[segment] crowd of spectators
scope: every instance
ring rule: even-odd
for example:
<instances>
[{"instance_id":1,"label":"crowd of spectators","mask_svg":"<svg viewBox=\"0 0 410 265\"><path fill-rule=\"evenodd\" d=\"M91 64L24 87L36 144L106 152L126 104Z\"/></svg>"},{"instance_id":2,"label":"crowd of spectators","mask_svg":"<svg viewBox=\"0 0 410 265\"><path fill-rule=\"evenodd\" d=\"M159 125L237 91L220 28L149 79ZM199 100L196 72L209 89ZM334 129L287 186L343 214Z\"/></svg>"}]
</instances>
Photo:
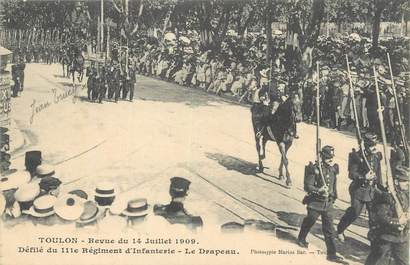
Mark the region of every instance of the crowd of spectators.
<instances>
[{"instance_id":1,"label":"crowd of spectators","mask_svg":"<svg viewBox=\"0 0 410 265\"><path fill-rule=\"evenodd\" d=\"M170 81L185 86L189 86L232 98L245 103L253 103L252 95L261 85L261 79L269 75L272 68L271 84L285 96L291 92L288 87L289 81L292 77L286 69L286 37L279 34L273 37L272 53L273 57L272 65L266 64L266 41L263 35L250 34L246 37L228 36L222 43L219 50L201 50L198 41L184 37L178 43L172 38L162 41L152 38L137 41L132 51L132 59L138 73ZM407 127L409 123L409 77L408 50L409 40L405 38L393 38L381 40L378 48L372 48L371 40L354 33L329 37L323 36L319 37L316 48L311 51L312 62L320 61L321 125L342 130L354 130L352 107L349 97L349 86L345 54L350 58L351 75L355 92L355 98L361 127L372 129L379 133L373 69L374 64L377 69L382 102L386 109L384 113L388 137L393 141L394 117L396 108L393 97L390 74L386 53L390 54L399 104L404 122ZM303 118L306 122L315 122L315 110L314 103L317 84L315 71L311 71L298 85L299 89L297 93L301 99ZM310 69L316 69L315 64Z\"/></svg>"}]
</instances>

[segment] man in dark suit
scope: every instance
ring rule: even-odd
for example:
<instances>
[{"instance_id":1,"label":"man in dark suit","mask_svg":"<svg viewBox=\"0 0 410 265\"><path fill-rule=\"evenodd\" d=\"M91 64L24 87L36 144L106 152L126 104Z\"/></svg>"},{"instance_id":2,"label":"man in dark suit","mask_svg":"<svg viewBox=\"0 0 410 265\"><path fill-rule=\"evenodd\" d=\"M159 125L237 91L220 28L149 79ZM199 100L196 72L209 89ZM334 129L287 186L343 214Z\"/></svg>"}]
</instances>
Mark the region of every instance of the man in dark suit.
<instances>
[{"instance_id":1,"label":"man in dark suit","mask_svg":"<svg viewBox=\"0 0 410 265\"><path fill-rule=\"evenodd\" d=\"M172 177L171 180L170 188L169 192L171 196L171 201L169 204L165 205L158 204L154 206L154 212L156 215L163 216L169 223L174 224L182 224L186 225L189 229L195 230L203 225L202 217L198 216L194 216L188 213L184 207L184 202L186 197L188 193L189 187L191 183L190 181L184 178L180 177Z\"/></svg>"},{"instance_id":2,"label":"man in dark suit","mask_svg":"<svg viewBox=\"0 0 410 265\"><path fill-rule=\"evenodd\" d=\"M334 150L333 146L324 146L321 151L320 154L322 161L321 165L310 163L305 169L304 187L308 194L304 199L302 203L307 204L307 214L302 223L297 242L300 247L307 248L308 244L306 238L310 230L316 222L319 216L321 216L322 222L322 229L327 250L327 260L337 263L343 263L343 258L336 253L336 248L335 239L336 235L333 225L333 218L332 213L334 201L337 199L337 176L339 173L339 169L338 164L333 164ZM324 183L320 174L319 165L323 175Z\"/></svg>"},{"instance_id":3,"label":"man in dark suit","mask_svg":"<svg viewBox=\"0 0 410 265\"><path fill-rule=\"evenodd\" d=\"M390 264L405 265L409 264L409 221L408 217L409 201L409 180L410 172L408 167L400 166L396 169L394 177L398 182L396 196L401 208L399 212L396 207L396 202L389 192L383 192L376 194L371 210L372 212L371 226L368 236L371 243L371 250L365 264L367 265L380 264ZM394 262L390 263L391 259Z\"/></svg>"},{"instance_id":4,"label":"man in dark suit","mask_svg":"<svg viewBox=\"0 0 410 265\"><path fill-rule=\"evenodd\" d=\"M365 205L370 214L371 204L374 198L374 195L378 190L376 185L381 184L381 169L380 162L382 159L382 154L376 151L377 137L376 133L369 132L364 135L364 150L358 150L360 151L353 150L349 155L348 165L349 177L352 181L349 187L349 191L351 198L351 207L348 208L338 224L337 229L339 239L343 242L344 240L344 232L350 224L352 224L359 216ZM364 152L366 157L362 157Z\"/></svg>"}]
</instances>

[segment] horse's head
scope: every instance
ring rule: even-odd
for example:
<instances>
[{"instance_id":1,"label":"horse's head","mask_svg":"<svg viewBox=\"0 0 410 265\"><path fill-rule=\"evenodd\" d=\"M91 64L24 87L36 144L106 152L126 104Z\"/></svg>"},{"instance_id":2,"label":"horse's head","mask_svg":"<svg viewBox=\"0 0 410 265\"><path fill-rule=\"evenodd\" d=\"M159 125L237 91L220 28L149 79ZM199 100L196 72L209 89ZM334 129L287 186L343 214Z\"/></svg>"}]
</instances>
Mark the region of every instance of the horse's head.
<instances>
[{"instance_id":1,"label":"horse's head","mask_svg":"<svg viewBox=\"0 0 410 265\"><path fill-rule=\"evenodd\" d=\"M301 113L298 98L293 95L289 97L284 101L284 102L280 104L275 114L283 127L284 128L288 128L292 127L295 123L296 122L300 122L301 120Z\"/></svg>"},{"instance_id":2,"label":"horse's head","mask_svg":"<svg viewBox=\"0 0 410 265\"><path fill-rule=\"evenodd\" d=\"M301 122L302 120L302 114L301 101L298 93L294 93L289 99L290 99L292 107L292 114L293 112L295 122Z\"/></svg>"}]
</instances>

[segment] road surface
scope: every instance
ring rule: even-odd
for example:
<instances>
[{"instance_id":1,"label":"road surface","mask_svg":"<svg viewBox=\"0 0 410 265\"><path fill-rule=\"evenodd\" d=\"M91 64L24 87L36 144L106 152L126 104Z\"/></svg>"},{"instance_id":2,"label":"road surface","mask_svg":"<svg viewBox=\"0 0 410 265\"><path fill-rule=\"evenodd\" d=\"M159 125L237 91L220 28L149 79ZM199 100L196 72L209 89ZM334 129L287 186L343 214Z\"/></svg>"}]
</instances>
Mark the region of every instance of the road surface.
<instances>
[{"instance_id":1,"label":"road surface","mask_svg":"<svg viewBox=\"0 0 410 265\"><path fill-rule=\"evenodd\" d=\"M89 192L102 180L113 181L122 193L132 193L147 197L150 204L168 202L169 179L173 176L184 176L192 181L190 192L186 202L187 207L191 212L203 217L205 225L220 225L226 222L246 219L269 220L281 225L298 228L307 211L301 202L305 194L303 190L303 166L315 158L315 126L298 123L298 138L289 151L290 167L293 183L292 189L286 189L284 183L278 180L279 154L275 143L268 142L265 174L257 174L255 170L257 159L249 108L196 89L183 87L148 77L138 76L135 101L106 102L102 104L87 102L85 85L78 84L74 89L69 79L61 77L60 65L27 64L25 89L21 97L12 100L12 118L24 135L25 144L12 154L13 168L24 168L24 152L28 150L42 150L44 163L55 164L57 175L63 182L63 192L80 187ZM348 153L357 145L353 136L328 129L321 129L322 146L328 144L335 146L336 162L340 165L341 173L338 179L339 199L336 204L335 225L349 205L347 162ZM338 246L339 252L353 264L363 264L369 250L367 238L367 219L365 212L346 233L346 243ZM325 249L319 220L308 237L312 248ZM286 236L273 240L299 249L294 243L298 231L287 230Z\"/></svg>"}]
</instances>

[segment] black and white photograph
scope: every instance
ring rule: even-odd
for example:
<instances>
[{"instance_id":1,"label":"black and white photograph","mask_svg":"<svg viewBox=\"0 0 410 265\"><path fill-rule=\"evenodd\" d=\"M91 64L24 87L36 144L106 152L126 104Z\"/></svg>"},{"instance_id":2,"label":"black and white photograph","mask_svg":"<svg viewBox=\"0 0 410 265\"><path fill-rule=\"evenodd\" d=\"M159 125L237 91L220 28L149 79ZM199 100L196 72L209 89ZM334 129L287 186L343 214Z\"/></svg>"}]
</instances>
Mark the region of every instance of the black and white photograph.
<instances>
[{"instance_id":1,"label":"black and white photograph","mask_svg":"<svg viewBox=\"0 0 410 265\"><path fill-rule=\"evenodd\" d=\"M0 265L263 265L271 264L314 265L346 264L357 265L409 265L410 91L410 1L404 0L1 0L0 9Z\"/></svg>"}]
</instances>

